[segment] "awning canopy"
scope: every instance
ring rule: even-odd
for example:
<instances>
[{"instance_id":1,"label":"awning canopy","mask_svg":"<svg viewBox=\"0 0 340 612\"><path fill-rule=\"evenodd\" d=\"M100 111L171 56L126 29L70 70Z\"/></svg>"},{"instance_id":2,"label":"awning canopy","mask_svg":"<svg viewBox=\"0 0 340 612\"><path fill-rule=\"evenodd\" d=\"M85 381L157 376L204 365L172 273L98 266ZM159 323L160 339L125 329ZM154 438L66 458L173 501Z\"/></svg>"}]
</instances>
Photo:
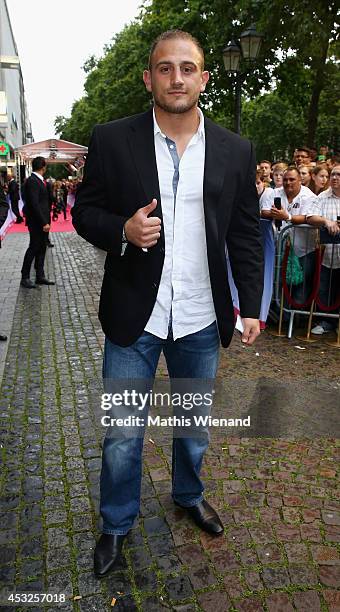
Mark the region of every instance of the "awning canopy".
<instances>
[{"instance_id":1,"label":"awning canopy","mask_svg":"<svg viewBox=\"0 0 340 612\"><path fill-rule=\"evenodd\" d=\"M47 163L70 163L78 169L84 164L88 149L84 146L66 141L55 139L49 139L39 142L35 142L18 147L15 151L24 163L33 160L36 156L41 156L45 158Z\"/></svg>"}]
</instances>

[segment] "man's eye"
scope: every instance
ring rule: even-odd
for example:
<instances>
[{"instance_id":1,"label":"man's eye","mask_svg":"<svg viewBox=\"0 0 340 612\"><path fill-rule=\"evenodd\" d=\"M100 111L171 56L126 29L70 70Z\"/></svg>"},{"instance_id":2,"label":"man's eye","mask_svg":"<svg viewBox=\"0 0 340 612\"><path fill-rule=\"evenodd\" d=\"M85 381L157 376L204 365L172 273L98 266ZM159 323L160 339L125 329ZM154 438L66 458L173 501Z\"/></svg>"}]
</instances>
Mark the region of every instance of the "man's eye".
<instances>
[{"instance_id":1,"label":"man's eye","mask_svg":"<svg viewBox=\"0 0 340 612\"><path fill-rule=\"evenodd\" d=\"M161 69L161 73L167 73L169 72L169 68L167 67L162 67Z\"/></svg>"},{"instance_id":2,"label":"man's eye","mask_svg":"<svg viewBox=\"0 0 340 612\"><path fill-rule=\"evenodd\" d=\"M191 73L193 70L193 68L189 66L185 66L187 67L184 67L183 71L186 73Z\"/></svg>"}]
</instances>

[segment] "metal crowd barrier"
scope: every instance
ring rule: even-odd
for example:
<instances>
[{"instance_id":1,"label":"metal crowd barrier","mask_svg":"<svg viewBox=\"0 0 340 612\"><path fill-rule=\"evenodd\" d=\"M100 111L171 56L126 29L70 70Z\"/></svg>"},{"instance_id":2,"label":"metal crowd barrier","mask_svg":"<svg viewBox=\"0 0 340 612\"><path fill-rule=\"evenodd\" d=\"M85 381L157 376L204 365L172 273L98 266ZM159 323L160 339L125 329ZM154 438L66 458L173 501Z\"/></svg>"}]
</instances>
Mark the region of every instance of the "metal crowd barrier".
<instances>
[{"instance_id":1,"label":"metal crowd barrier","mask_svg":"<svg viewBox=\"0 0 340 612\"><path fill-rule=\"evenodd\" d=\"M274 276L273 299L279 309L279 327L277 335L284 336L282 329L284 314L289 315L288 338L292 337L295 314L308 316L308 323L307 334L304 340L313 342L317 340L310 338L313 317L318 316L324 318L339 319L340 298L338 297L332 302L330 289L328 293L328 299L327 304L321 304L319 293L321 268L326 244L331 246L329 273L330 283L332 282L333 275L339 273L334 271L339 269L333 266L335 255L335 245L340 245L340 235L333 237L324 229L320 230L308 225L297 225L287 224L276 236L276 250ZM340 348L340 321L339 321L337 342L331 344ZM297 282L300 277L301 282ZM333 310L338 312L329 312Z\"/></svg>"}]
</instances>

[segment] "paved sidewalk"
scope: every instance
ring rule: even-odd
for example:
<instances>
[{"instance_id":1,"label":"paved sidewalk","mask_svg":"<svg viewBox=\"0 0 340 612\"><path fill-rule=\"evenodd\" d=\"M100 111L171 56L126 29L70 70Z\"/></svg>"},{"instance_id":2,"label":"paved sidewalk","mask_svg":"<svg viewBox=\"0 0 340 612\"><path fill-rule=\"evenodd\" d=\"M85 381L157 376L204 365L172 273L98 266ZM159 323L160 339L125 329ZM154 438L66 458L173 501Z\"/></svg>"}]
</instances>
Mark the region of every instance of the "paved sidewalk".
<instances>
[{"instance_id":1,"label":"paved sidewalk","mask_svg":"<svg viewBox=\"0 0 340 612\"><path fill-rule=\"evenodd\" d=\"M2 471L1 476L2 498L0 516L0 582L11 592L64 593L66 603L35 605L32 610L106 611L110 610L240 612L309 610L340 611L340 512L338 480L340 450L336 437L316 437L324 409L324 421L332 419L334 436L340 402L339 368L340 351L328 351L324 342L309 346L263 334L254 349L244 349L236 336L229 351L222 350L219 377L226 383L235 405L267 410L280 421L280 437L236 438L220 430L214 432L204 465L207 497L218 510L226 526L225 535L217 540L200 532L180 510L175 508L170 498L171 444L146 435L141 517L127 538L122 564L107 579L97 582L92 573L93 550L98 533L98 489L102 435L96 415L97 400L101 391L101 369L103 338L97 316L104 255L73 234L54 234L55 249L48 251L47 273L58 285L34 290L15 289L15 269L27 242L24 236L7 237L6 248L13 247L6 267L12 285L7 315L15 314L7 353L0 397ZM304 432L301 422L319 411L318 417ZM295 440L293 420L298 413L300 438ZM27 610L27 606L19 604L7 610ZM165 376L164 362L160 363L159 374ZM277 431L277 423L272 422L272 431Z\"/></svg>"}]
</instances>

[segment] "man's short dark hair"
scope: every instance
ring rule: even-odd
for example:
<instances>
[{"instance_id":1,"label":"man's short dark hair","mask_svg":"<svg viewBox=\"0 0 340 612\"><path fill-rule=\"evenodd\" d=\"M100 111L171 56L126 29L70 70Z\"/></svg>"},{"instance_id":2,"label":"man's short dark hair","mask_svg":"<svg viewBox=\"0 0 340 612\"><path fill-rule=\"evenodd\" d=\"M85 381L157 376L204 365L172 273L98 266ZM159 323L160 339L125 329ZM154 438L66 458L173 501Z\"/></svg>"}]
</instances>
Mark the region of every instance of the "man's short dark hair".
<instances>
[{"instance_id":1,"label":"man's short dark hair","mask_svg":"<svg viewBox=\"0 0 340 612\"><path fill-rule=\"evenodd\" d=\"M294 152L301 151L302 151L306 152L310 157L311 153L311 150L307 147L303 146L299 146L297 147L296 147Z\"/></svg>"},{"instance_id":2,"label":"man's short dark hair","mask_svg":"<svg viewBox=\"0 0 340 612\"><path fill-rule=\"evenodd\" d=\"M268 160L261 160L260 163L261 164L265 163L270 165L271 167L271 162Z\"/></svg>"},{"instance_id":3,"label":"man's short dark hair","mask_svg":"<svg viewBox=\"0 0 340 612\"><path fill-rule=\"evenodd\" d=\"M291 172L294 171L300 179L300 173L298 169L295 165L291 165L287 167L287 168L284 172L285 175L287 172Z\"/></svg>"},{"instance_id":4,"label":"man's short dark hair","mask_svg":"<svg viewBox=\"0 0 340 612\"><path fill-rule=\"evenodd\" d=\"M151 70L152 66L152 57L155 50L158 44L163 41L176 39L180 39L189 41L193 43L197 48L200 54L201 58L201 67L204 71L204 52L202 47L199 41L193 36L189 33L185 31L178 29L173 29L164 32L159 35L153 42L150 49L148 65L148 69Z\"/></svg>"},{"instance_id":5,"label":"man's short dark hair","mask_svg":"<svg viewBox=\"0 0 340 612\"><path fill-rule=\"evenodd\" d=\"M38 171L45 167L46 165L46 161L44 157L40 156L39 156L35 158L34 157L32 164L32 170L34 171Z\"/></svg>"}]
</instances>

